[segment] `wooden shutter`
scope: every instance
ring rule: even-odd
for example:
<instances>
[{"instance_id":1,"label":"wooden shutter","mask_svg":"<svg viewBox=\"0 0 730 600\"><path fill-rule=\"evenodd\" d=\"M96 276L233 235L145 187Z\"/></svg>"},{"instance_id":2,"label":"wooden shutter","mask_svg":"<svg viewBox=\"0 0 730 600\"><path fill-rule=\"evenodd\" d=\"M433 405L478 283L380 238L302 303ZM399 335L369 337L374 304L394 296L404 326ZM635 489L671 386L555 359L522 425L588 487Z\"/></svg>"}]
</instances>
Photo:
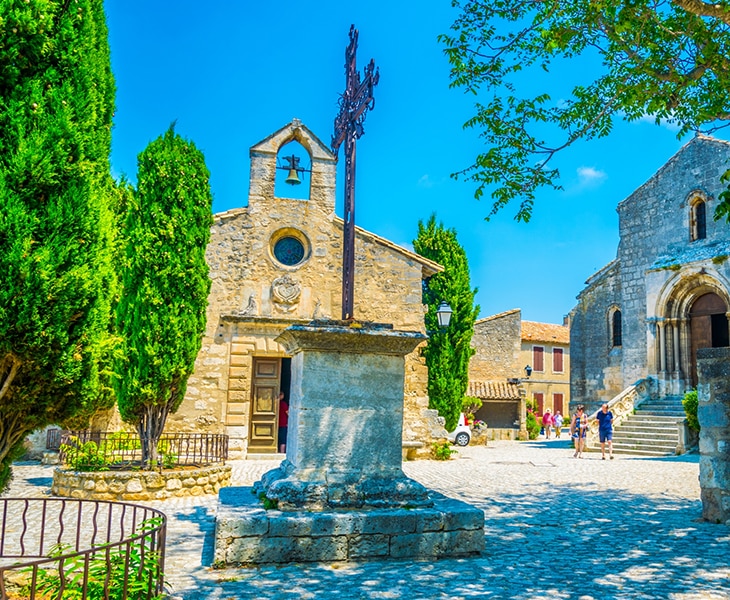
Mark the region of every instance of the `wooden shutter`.
<instances>
[{"instance_id":1,"label":"wooden shutter","mask_svg":"<svg viewBox=\"0 0 730 600\"><path fill-rule=\"evenodd\" d=\"M553 372L558 373L562 373L564 369L563 366L563 349L559 348L553 348Z\"/></svg>"},{"instance_id":2,"label":"wooden shutter","mask_svg":"<svg viewBox=\"0 0 730 600\"><path fill-rule=\"evenodd\" d=\"M544 348L539 346L533 346L533 371L544 372Z\"/></svg>"},{"instance_id":3,"label":"wooden shutter","mask_svg":"<svg viewBox=\"0 0 730 600\"><path fill-rule=\"evenodd\" d=\"M553 393L553 414L560 412L562 415L564 412L563 408L564 397L563 393Z\"/></svg>"},{"instance_id":4,"label":"wooden shutter","mask_svg":"<svg viewBox=\"0 0 730 600\"><path fill-rule=\"evenodd\" d=\"M537 405L536 411L538 415L544 414L544 393L540 392L533 393L533 397Z\"/></svg>"}]
</instances>

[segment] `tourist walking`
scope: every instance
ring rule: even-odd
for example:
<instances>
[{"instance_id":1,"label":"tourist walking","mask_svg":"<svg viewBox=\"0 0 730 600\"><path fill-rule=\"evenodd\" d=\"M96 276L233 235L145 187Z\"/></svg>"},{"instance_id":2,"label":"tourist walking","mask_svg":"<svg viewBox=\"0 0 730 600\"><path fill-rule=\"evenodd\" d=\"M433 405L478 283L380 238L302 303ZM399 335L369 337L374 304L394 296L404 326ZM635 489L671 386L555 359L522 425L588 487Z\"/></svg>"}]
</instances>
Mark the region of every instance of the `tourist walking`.
<instances>
[{"instance_id":1,"label":"tourist walking","mask_svg":"<svg viewBox=\"0 0 730 600\"><path fill-rule=\"evenodd\" d=\"M564 420L562 414L557 410L553 417L555 432L556 438L560 439L561 435L561 431L563 424Z\"/></svg>"},{"instance_id":2,"label":"tourist walking","mask_svg":"<svg viewBox=\"0 0 730 600\"><path fill-rule=\"evenodd\" d=\"M542 424L544 429L545 437L546 439L550 439L553 425L554 424L553 417L551 413L551 409L547 408L545 412L542 417Z\"/></svg>"},{"instance_id":3,"label":"tourist walking","mask_svg":"<svg viewBox=\"0 0 730 600\"><path fill-rule=\"evenodd\" d=\"M581 458L584 450L585 442L587 431L587 417L584 412L585 408L581 403L576 408L576 412L572 418L570 428L571 435L575 444L575 452L573 456L575 458Z\"/></svg>"},{"instance_id":4,"label":"tourist walking","mask_svg":"<svg viewBox=\"0 0 730 600\"><path fill-rule=\"evenodd\" d=\"M608 404L604 402L597 414L597 418L599 423L599 440L601 445L602 457L604 461L606 457L605 452L606 443L608 443L609 454L609 458L613 460L612 447L612 443L613 423L614 417L612 412L608 408Z\"/></svg>"}]
</instances>

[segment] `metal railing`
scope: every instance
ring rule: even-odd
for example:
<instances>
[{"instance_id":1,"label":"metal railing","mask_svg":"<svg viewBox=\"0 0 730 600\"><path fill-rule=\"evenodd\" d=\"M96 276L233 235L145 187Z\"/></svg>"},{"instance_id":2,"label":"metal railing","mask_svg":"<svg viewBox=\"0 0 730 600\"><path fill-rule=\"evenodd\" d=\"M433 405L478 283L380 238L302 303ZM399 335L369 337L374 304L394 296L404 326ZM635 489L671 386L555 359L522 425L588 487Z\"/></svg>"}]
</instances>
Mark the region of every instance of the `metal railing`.
<instances>
[{"instance_id":1,"label":"metal railing","mask_svg":"<svg viewBox=\"0 0 730 600\"><path fill-rule=\"evenodd\" d=\"M136 433L123 431L117 432L86 431L62 431L60 442L60 460L68 465L70 452L65 451L64 446L76 449L90 442L94 445L86 450L112 469L121 469L140 465L142 453L142 445L140 437ZM174 468L178 466L202 466L225 462L228 457L228 436L223 434L185 433L170 433L161 435L157 447L160 468Z\"/></svg>"},{"instance_id":2,"label":"metal railing","mask_svg":"<svg viewBox=\"0 0 730 600\"><path fill-rule=\"evenodd\" d=\"M162 512L146 507L126 503L70 499L24 498L0 498L0 600L25 599L51 600L99 598L119 600L146 600L158 597L164 590L164 577L166 518Z\"/></svg>"}]
</instances>

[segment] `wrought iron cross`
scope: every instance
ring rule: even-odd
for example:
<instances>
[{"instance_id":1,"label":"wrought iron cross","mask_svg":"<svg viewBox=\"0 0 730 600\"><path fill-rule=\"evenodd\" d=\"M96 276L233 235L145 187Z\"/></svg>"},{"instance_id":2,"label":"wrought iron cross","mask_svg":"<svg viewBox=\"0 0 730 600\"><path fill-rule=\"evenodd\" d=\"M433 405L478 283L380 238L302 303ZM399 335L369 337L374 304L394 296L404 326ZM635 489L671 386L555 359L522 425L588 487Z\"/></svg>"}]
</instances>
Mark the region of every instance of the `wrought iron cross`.
<instances>
[{"instance_id":1,"label":"wrought iron cross","mask_svg":"<svg viewBox=\"0 0 730 600\"><path fill-rule=\"evenodd\" d=\"M342 307L342 320L353 319L354 293L355 191L355 167L356 139L362 136L364 132L363 125L367 110L374 108L373 89L379 81L379 73L372 59L365 69L365 74L362 80L356 66L356 57L358 30L352 25L349 34L350 42L346 49L346 88L339 100L340 111L335 119L335 129L332 141L332 150L336 157L340 146L345 141L345 188L344 211Z\"/></svg>"}]
</instances>

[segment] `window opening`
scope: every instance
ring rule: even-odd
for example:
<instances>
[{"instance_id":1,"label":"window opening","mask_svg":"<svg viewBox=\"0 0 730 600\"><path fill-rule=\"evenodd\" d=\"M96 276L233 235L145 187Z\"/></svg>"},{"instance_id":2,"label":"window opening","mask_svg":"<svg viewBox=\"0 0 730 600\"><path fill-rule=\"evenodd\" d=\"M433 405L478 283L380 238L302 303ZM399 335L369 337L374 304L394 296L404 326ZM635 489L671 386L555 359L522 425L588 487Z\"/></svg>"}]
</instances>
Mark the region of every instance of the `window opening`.
<instances>
[{"instance_id":1,"label":"window opening","mask_svg":"<svg viewBox=\"0 0 730 600\"><path fill-rule=\"evenodd\" d=\"M286 236L276 241L273 250L275 258L282 264L286 266L294 266L302 262L305 256L305 247L299 239L290 236Z\"/></svg>"},{"instance_id":2,"label":"window opening","mask_svg":"<svg viewBox=\"0 0 730 600\"><path fill-rule=\"evenodd\" d=\"M691 213L692 221L691 240L694 241L701 240L706 238L706 203L700 199L692 205Z\"/></svg>"},{"instance_id":3,"label":"window opening","mask_svg":"<svg viewBox=\"0 0 730 600\"><path fill-rule=\"evenodd\" d=\"M612 347L618 347L622 346L622 316L620 310L615 310L612 316Z\"/></svg>"}]
</instances>

